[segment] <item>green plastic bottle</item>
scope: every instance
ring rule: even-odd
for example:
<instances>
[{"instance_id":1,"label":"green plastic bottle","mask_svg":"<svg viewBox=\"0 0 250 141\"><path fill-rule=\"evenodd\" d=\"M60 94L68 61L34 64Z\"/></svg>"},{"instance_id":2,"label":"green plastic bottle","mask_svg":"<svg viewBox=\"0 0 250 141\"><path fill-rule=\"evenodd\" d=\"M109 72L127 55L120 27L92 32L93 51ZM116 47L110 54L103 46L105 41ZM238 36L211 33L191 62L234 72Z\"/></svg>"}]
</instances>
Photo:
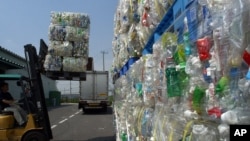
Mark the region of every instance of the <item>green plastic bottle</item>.
<instances>
[{"instance_id":1,"label":"green plastic bottle","mask_svg":"<svg viewBox=\"0 0 250 141\"><path fill-rule=\"evenodd\" d=\"M221 78L216 85L216 89L215 90L217 94L221 94L222 92L228 88L229 83L229 79L226 77L225 76L221 77Z\"/></svg>"},{"instance_id":2,"label":"green plastic bottle","mask_svg":"<svg viewBox=\"0 0 250 141\"><path fill-rule=\"evenodd\" d=\"M202 88L198 86L196 86L193 92L192 103L192 105L193 109L198 113L196 114L200 114L202 113L202 109L204 102L203 104L204 100L203 102L205 95L205 89Z\"/></svg>"},{"instance_id":3,"label":"green plastic bottle","mask_svg":"<svg viewBox=\"0 0 250 141\"><path fill-rule=\"evenodd\" d=\"M179 81L178 76L178 72L177 72L175 67L170 67L166 68L165 72L166 76L167 90L167 96L170 97L181 96L180 82Z\"/></svg>"},{"instance_id":4,"label":"green plastic bottle","mask_svg":"<svg viewBox=\"0 0 250 141\"><path fill-rule=\"evenodd\" d=\"M122 141L127 141L127 134L126 133L122 133L121 138Z\"/></svg>"}]
</instances>

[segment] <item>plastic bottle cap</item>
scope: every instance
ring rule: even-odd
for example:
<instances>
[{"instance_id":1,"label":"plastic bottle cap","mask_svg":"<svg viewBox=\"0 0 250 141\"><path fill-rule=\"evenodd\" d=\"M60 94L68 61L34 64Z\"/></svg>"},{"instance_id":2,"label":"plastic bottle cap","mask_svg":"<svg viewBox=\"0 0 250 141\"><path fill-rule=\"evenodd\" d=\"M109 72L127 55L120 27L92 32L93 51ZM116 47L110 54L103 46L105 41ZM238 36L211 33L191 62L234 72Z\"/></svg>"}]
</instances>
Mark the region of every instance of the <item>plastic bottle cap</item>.
<instances>
[{"instance_id":1,"label":"plastic bottle cap","mask_svg":"<svg viewBox=\"0 0 250 141\"><path fill-rule=\"evenodd\" d=\"M192 116L193 112L189 110L187 110L184 112L184 116L187 118L192 118Z\"/></svg>"},{"instance_id":2,"label":"plastic bottle cap","mask_svg":"<svg viewBox=\"0 0 250 141\"><path fill-rule=\"evenodd\" d=\"M184 23L186 24L188 22L187 17L184 17Z\"/></svg>"},{"instance_id":3,"label":"plastic bottle cap","mask_svg":"<svg viewBox=\"0 0 250 141\"><path fill-rule=\"evenodd\" d=\"M206 70L207 74L207 76L211 76L211 72L212 70L209 66Z\"/></svg>"}]
</instances>

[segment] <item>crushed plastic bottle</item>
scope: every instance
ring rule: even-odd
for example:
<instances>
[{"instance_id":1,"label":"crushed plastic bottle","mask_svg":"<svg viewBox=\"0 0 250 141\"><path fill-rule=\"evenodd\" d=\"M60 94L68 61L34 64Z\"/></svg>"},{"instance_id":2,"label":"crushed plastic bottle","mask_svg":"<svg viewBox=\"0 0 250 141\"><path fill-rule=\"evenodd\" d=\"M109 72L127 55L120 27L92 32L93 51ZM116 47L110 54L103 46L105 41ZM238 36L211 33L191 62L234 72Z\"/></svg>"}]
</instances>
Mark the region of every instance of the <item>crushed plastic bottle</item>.
<instances>
[{"instance_id":1,"label":"crushed plastic bottle","mask_svg":"<svg viewBox=\"0 0 250 141\"><path fill-rule=\"evenodd\" d=\"M243 59L249 67L250 65L250 45L248 45L248 46L244 51L243 55Z\"/></svg>"},{"instance_id":2,"label":"crushed plastic bottle","mask_svg":"<svg viewBox=\"0 0 250 141\"><path fill-rule=\"evenodd\" d=\"M199 39L197 40L196 45L197 43L197 48L200 60L203 61L209 60L211 58L211 54L209 52L211 47L211 43L209 38L207 37L203 37L205 38Z\"/></svg>"},{"instance_id":3,"label":"crushed plastic bottle","mask_svg":"<svg viewBox=\"0 0 250 141\"><path fill-rule=\"evenodd\" d=\"M219 137L218 133L218 129L216 128L212 125L208 123L204 124L200 123L202 124L195 124L193 125L192 134L191 141L217 141Z\"/></svg>"},{"instance_id":4,"label":"crushed plastic bottle","mask_svg":"<svg viewBox=\"0 0 250 141\"><path fill-rule=\"evenodd\" d=\"M199 115L202 114L204 106L204 105L205 89L200 87L201 86L196 86L193 92L192 104L193 108Z\"/></svg>"},{"instance_id":5,"label":"crushed plastic bottle","mask_svg":"<svg viewBox=\"0 0 250 141\"><path fill-rule=\"evenodd\" d=\"M184 19L184 31L183 38L184 42L185 54L187 56L191 55L192 51L191 50L191 45L189 37L189 32L188 25L187 21L188 23L186 16Z\"/></svg>"},{"instance_id":6,"label":"crushed plastic bottle","mask_svg":"<svg viewBox=\"0 0 250 141\"><path fill-rule=\"evenodd\" d=\"M228 88L229 79L225 76L221 77L221 78L216 85L215 91L217 92L215 93L219 93L217 94L221 93Z\"/></svg>"},{"instance_id":7,"label":"crushed plastic bottle","mask_svg":"<svg viewBox=\"0 0 250 141\"><path fill-rule=\"evenodd\" d=\"M241 107L248 106L250 103L250 99L249 101L250 97L250 69L249 69L245 77L239 80L238 85L240 92L241 93L237 95L238 101L239 99L238 103L241 104L238 106L243 106Z\"/></svg>"},{"instance_id":8,"label":"crushed plastic bottle","mask_svg":"<svg viewBox=\"0 0 250 141\"><path fill-rule=\"evenodd\" d=\"M223 123L230 124L250 124L250 109L247 107L243 107L245 108L236 108L232 110L229 110L221 115L221 119Z\"/></svg>"}]
</instances>

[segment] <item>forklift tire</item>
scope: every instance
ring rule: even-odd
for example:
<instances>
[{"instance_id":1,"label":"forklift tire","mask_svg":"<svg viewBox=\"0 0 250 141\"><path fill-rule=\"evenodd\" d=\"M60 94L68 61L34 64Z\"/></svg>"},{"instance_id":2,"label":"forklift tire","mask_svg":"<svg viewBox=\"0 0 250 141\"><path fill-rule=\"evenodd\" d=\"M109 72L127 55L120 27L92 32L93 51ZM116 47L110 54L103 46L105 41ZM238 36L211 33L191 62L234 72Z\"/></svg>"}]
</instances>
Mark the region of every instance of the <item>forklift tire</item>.
<instances>
[{"instance_id":1,"label":"forklift tire","mask_svg":"<svg viewBox=\"0 0 250 141\"><path fill-rule=\"evenodd\" d=\"M43 133L39 131L31 131L27 133L27 135L26 133L22 139L22 141L49 141L49 140L44 133Z\"/></svg>"}]
</instances>

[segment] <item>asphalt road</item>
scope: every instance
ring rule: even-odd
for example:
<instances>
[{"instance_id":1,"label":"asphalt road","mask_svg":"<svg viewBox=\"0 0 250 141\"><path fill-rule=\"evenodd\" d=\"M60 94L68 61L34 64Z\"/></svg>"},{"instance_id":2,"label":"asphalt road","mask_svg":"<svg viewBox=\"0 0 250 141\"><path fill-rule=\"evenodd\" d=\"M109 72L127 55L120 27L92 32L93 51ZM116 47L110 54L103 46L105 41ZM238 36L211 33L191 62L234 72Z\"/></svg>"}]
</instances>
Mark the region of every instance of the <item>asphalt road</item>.
<instances>
[{"instance_id":1,"label":"asphalt road","mask_svg":"<svg viewBox=\"0 0 250 141\"><path fill-rule=\"evenodd\" d=\"M51 141L115 141L115 134L113 118L113 112L111 107L109 107L107 112L104 112L100 109L96 109L88 110L87 113L83 113L82 111L78 109L78 105L76 104L62 104L61 106L50 108L48 108L49 112L50 121L53 134L53 140Z\"/></svg>"}]
</instances>

